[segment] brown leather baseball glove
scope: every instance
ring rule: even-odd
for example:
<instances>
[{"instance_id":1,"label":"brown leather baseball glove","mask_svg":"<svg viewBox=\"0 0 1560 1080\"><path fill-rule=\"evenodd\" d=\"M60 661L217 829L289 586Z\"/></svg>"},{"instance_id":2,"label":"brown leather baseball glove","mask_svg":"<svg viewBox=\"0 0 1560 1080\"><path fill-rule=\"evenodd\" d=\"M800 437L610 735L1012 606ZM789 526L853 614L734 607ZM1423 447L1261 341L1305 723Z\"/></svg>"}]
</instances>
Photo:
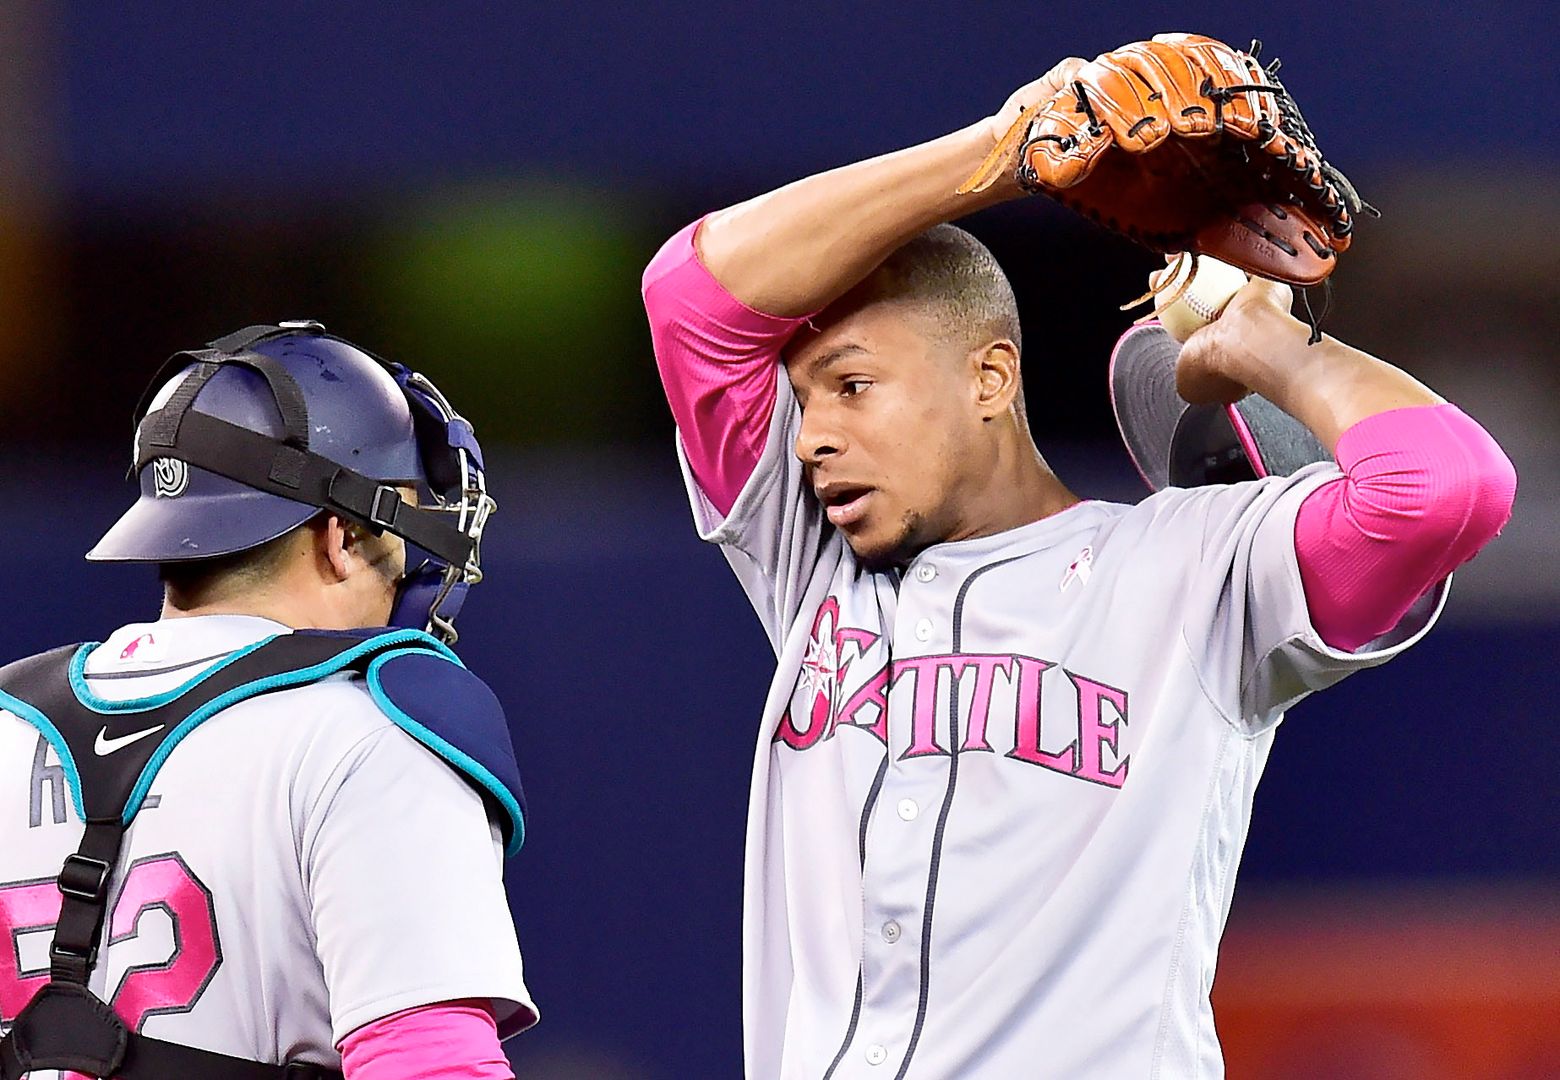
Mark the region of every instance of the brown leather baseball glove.
<instances>
[{"instance_id":1,"label":"brown leather baseball glove","mask_svg":"<svg viewBox=\"0 0 1560 1080\"><path fill-rule=\"evenodd\" d=\"M1203 253L1265 277L1304 287L1324 281L1350 243L1355 214L1378 212L1362 201L1346 178L1324 160L1293 99L1276 79L1277 60L1263 68L1257 61L1260 41L1244 53L1206 36L1164 33L1104 54L1082 68L1071 86L1025 110L960 192L980 191L1011 170L1025 190L1045 194L1156 251Z\"/></svg>"}]
</instances>

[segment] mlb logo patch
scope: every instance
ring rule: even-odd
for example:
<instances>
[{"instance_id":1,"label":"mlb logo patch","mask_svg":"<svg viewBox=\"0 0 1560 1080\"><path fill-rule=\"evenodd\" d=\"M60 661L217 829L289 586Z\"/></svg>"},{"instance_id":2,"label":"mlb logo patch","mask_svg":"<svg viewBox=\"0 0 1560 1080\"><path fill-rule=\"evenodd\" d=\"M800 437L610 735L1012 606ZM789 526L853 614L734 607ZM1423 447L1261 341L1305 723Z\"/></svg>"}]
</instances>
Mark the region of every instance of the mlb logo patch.
<instances>
[{"instance_id":1,"label":"mlb logo patch","mask_svg":"<svg viewBox=\"0 0 1560 1080\"><path fill-rule=\"evenodd\" d=\"M129 642L119 653L118 661L122 663L153 663L161 661L164 657L166 649L153 633L148 632L140 635Z\"/></svg>"}]
</instances>

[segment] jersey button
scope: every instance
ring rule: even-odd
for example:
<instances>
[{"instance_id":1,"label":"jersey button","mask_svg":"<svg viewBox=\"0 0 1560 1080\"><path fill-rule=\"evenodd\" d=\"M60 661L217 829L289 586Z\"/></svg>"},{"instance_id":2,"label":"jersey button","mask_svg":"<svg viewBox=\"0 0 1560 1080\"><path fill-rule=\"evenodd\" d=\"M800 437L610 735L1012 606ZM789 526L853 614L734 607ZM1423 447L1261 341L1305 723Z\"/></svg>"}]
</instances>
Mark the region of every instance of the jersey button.
<instances>
[{"instance_id":1,"label":"jersey button","mask_svg":"<svg viewBox=\"0 0 1560 1080\"><path fill-rule=\"evenodd\" d=\"M884 941L890 944L897 942L901 935L901 927L895 920L889 920L883 924L881 931L881 935Z\"/></svg>"},{"instance_id":2,"label":"jersey button","mask_svg":"<svg viewBox=\"0 0 1560 1080\"><path fill-rule=\"evenodd\" d=\"M869 1064L876 1065L882 1064L887 1059L887 1053L886 1048L879 1044L873 1044L866 1049L865 1054L866 1059Z\"/></svg>"},{"instance_id":3,"label":"jersey button","mask_svg":"<svg viewBox=\"0 0 1560 1080\"><path fill-rule=\"evenodd\" d=\"M932 581L937 575L936 567L932 564L928 563L922 563L916 568L915 575L918 580L923 583Z\"/></svg>"},{"instance_id":4,"label":"jersey button","mask_svg":"<svg viewBox=\"0 0 1560 1080\"><path fill-rule=\"evenodd\" d=\"M918 804L912 800L907 798L899 801L897 805L897 811L902 820L907 821L913 820L918 816L919 810Z\"/></svg>"},{"instance_id":5,"label":"jersey button","mask_svg":"<svg viewBox=\"0 0 1560 1080\"><path fill-rule=\"evenodd\" d=\"M923 618L917 622L915 629L915 635L917 639L923 642L927 641L931 637L933 629L933 625L930 619Z\"/></svg>"}]
</instances>

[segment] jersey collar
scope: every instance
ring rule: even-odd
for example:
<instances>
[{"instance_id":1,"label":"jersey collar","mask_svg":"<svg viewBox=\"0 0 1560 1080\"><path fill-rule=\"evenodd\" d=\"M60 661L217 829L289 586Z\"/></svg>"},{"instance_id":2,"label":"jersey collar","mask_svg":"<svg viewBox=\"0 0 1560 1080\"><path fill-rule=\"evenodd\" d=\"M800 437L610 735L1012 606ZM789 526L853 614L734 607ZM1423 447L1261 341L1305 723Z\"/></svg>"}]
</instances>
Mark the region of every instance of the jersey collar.
<instances>
[{"instance_id":1,"label":"jersey collar","mask_svg":"<svg viewBox=\"0 0 1560 1080\"><path fill-rule=\"evenodd\" d=\"M910 564L910 569L924 560L963 564L980 564L994 559L1027 554L1066 543L1079 532L1094 529L1109 511L1112 504L1094 500L1083 500L1058 512L1031 523L988 535L932 545L920 552Z\"/></svg>"},{"instance_id":2,"label":"jersey collar","mask_svg":"<svg viewBox=\"0 0 1560 1080\"><path fill-rule=\"evenodd\" d=\"M291 633L291 628L268 618L246 615L222 614L183 617L127 625L117 630L92 652L87 660L86 673L92 675L122 672L151 671L220 656L278 634Z\"/></svg>"}]
</instances>

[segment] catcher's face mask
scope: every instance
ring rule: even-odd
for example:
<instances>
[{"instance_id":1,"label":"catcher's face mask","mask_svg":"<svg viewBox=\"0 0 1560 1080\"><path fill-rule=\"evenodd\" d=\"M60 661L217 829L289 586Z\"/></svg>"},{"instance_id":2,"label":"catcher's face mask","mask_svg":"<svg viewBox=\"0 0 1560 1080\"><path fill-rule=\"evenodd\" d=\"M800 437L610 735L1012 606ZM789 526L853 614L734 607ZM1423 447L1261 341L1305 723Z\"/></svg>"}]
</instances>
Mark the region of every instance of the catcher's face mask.
<instances>
[{"instance_id":1,"label":"catcher's face mask","mask_svg":"<svg viewBox=\"0 0 1560 1080\"><path fill-rule=\"evenodd\" d=\"M399 365L390 365L411 406L436 514L443 515L449 529L465 541L437 550L416 543L403 535L423 558L413 563L411 547L389 625L424 628L450 644L458 638L453 624L471 587L481 581L480 542L485 523L497 504L486 492L483 458L471 424L458 415L430 380Z\"/></svg>"},{"instance_id":2,"label":"catcher's face mask","mask_svg":"<svg viewBox=\"0 0 1560 1080\"><path fill-rule=\"evenodd\" d=\"M424 629L450 643L457 639L453 621L470 587L481 580L480 538L495 503L486 492L483 459L472 429L427 378L327 334L316 322L249 327L201 349L176 354L161 368L137 409L133 473L140 475L141 497L88 555L93 560L175 563L246 551L290 531L324 509L376 532L389 532L407 543L407 569L399 583L390 625ZM428 490L428 505L411 505L396 490L405 484Z\"/></svg>"}]
</instances>

